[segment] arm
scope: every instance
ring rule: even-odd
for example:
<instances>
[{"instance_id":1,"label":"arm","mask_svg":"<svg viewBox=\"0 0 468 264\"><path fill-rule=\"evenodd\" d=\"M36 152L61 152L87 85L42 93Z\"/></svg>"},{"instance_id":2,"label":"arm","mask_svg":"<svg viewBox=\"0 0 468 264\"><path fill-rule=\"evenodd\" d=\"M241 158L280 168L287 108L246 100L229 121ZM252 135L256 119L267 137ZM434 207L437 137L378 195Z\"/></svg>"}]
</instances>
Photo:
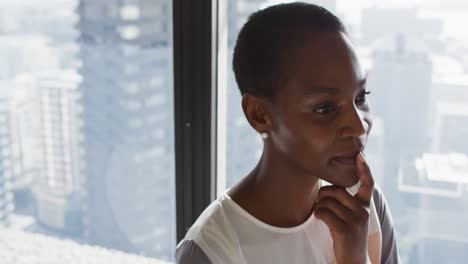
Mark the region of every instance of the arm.
<instances>
[{"instance_id":1,"label":"arm","mask_svg":"<svg viewBox=\"0 0 468 264\"><path fill-rule=\"evenodd\" d=\"M199 246L192 240L184 240L184 241L180 243L177 247L176 252L176 263L179 264L211 264L211 262L207 256Z\"/></svg>"},{"instance_id":2,"label":"arm","mask_svg":"<svg viewBox=\"0 0 468 264\"><path fill-rule=\"evenodd\" d=\"M373 196L374 201L381 228L382 236L382 241L381 264L399 264L399 258L395 234L392 217L386 201L384 196L378 186L375 186Z\"/></svg>"}]
</instances>

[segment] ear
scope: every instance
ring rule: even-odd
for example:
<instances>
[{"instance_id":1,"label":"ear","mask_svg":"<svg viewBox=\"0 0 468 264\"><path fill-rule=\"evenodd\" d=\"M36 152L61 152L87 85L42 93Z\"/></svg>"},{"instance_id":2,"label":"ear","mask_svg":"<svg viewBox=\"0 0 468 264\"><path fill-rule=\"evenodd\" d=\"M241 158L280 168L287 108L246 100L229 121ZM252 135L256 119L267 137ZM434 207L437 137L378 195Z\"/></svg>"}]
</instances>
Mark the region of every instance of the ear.
<instances>
[{"instance_id":1,"label":"ear","mask_svg":"<svg viewBox=\"0 0 468 264\"><path fill-rule=\"evenodd\" d=\"M242 107L244 114L247 119L249 123L258 133L267 132L271 131L272 127L272 119L271 112L268 106L268 102L264 98L245 93L242 98Z\"/></svg>"}]
</instances>

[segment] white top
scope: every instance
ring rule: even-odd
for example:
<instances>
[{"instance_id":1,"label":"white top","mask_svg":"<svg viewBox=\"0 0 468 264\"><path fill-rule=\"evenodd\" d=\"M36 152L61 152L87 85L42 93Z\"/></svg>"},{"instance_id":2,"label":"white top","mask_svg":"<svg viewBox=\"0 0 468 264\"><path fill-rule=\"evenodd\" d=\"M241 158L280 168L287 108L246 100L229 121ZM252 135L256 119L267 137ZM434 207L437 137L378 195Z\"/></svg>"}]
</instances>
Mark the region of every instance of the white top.
<instances>
[{"instance_id":1,"label":"white top","mask_svg":"<svg viewBox=\"0 0 468 264\"><path fill-rule=\"evenodd\" d=\"M325 263L335 263L332 240L328 227L323 221L319 220L312 214L303 224L290 228L282 228L269 225L257 219L242 208L229 197L226 190L224 194L207 207L179 244L180 245L185 241L194 241L206 255L211 263L234 263L238 264L249 263ZM369 236L376 234L380 235L380 226L374 203L371 201L371 215L369 223ZM318 184L314 192L318 191L322 184ZM347 191L353 192L351 188ZM370 246L381 246L368 244Z\"/></svg>"}]
</instances>

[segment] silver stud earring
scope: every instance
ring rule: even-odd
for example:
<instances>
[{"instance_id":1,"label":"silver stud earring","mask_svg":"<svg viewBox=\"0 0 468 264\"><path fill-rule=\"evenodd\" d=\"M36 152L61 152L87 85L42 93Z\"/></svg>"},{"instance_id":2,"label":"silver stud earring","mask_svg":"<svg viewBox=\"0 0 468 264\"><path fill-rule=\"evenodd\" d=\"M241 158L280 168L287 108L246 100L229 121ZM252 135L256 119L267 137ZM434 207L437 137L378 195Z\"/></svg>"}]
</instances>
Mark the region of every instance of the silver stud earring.
<instances>
[{"instance_id":1,"label":"silver stud earring","mask_svg":"<svg viewBox=\"0 0 468 264\"><path fill-rule=\"evenodd\" d=\"M267 132L263 132L262 131L261 136L263 139L267 139L268 137L268 133Z\"/></svg>"}]
</instances>

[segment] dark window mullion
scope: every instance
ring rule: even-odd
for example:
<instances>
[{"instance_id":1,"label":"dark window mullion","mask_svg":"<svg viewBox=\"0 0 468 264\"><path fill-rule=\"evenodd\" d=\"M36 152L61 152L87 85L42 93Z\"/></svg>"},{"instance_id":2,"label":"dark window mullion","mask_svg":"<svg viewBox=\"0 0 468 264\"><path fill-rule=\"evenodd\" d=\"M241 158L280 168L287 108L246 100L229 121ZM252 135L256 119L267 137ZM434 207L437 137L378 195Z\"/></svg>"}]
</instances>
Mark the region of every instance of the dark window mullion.
<instances>
[{"instance_id":1,"label":"dark window mullion","mask_svg":"<svg viewBox=\"0 0 468 264\"><path fill-rule=\"evenodd\" d=\"M214 92L215 66L213 60L213 23L213 8L216 4L209 0L192 1L182 0L173 0L174 70L174 108L175 114L176 190L177 242L184 237L187 230L211 201L215 194L214 185L215 177L213 168L215 161L213 129L215 112L212 111Z\"/></svg>"}]
</instances>

